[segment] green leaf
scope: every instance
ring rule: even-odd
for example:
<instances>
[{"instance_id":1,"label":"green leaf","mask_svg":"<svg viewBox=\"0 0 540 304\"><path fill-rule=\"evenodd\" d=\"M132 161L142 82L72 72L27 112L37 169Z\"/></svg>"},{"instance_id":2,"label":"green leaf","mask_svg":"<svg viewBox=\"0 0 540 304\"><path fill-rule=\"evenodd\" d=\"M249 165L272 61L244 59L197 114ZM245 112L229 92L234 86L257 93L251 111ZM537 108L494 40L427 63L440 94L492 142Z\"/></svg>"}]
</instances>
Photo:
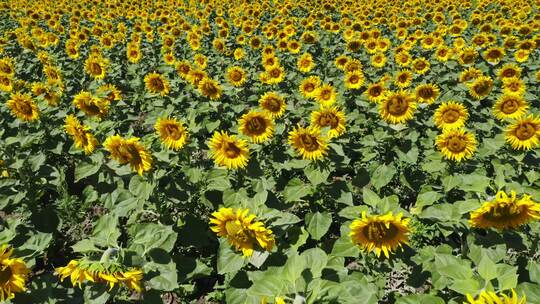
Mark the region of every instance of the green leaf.
<instances>
[{"instance_id":1,"label":"green leaf","mask_svg":"<svg viewBox=\"0 0 540 304\"><path fill-rule=\"evenodd\" d=\"M364 203L365 203L372 207L376 208L379 203L380 203L381 199L377 194L368 188L364 186L363 191L363 197Z\"/></svg>"},{"instance_id":2,"label":"green leaf","mask_svg":"<svg viewBox=\"0 0 540 304\"><path fill-rule=\"evenodd\" d=\"M220 244L217 259L217 269L219 274L223 274L236 272L242 268L246 264L247 260L243 258L242 253L240 252L234 252L231 248L231 246L226 240L220 239Z\"/></svg>"},{"instance_id":3,"label":"green leaf","mask_svg":"<svg viewBox=\"0 0 540 304\"><path fill-rule=\"evenodd\" d=\"M517 268L518 267L513 267L509 265L503 264L498 264L497 267L498 276L497 278L499 290L506 290L511 289L516 287L518 281Z\"/></svg>"},{"instance_id":4,"label":"green leaf","mask_svg":"<svg viewBox=\"0 0 540 304\"><path fill-rule=\"evenodd\" d=\"M313 214L307 214L306 217L307 229L313 239L320 240L327 232L332 222L332 217L330 213L323 213L317 212Z\"/></svg>"},{"instance_id":5,"label":"green leaf","mask_svg":"<svg viewBox=\"0 0 540 304\"><path fill-rule=\"evenodd\" d=\"M540 284L540 263L538 263L534 261L530 261L529 260L527 269L529 270L529 274L531 281L535 282Z\"/></svg>"},{"instance_id":6,"label":"green leaf","mask_svg":"<svg viewBox=\"0 0 540 304\"><path fill-rule=\"evenodd\" d=\"M414 295L410 295L397 299L396 304L445 304L444 300L442 298L435 296L427 294L412 294Z\"/></svg>"},{"instance_id":7,"label":"green leaf","mask_svg":"<svg viewBox=\"0 0 540 304\"><path fill-rule=\"evenodd\" d=\"M289 181L289 182L283 191L283 194L286 202L293 202L297 201L311 193L311 187L310 187L297 178L293 178L293 179Z\"/></svg>"},{"instance_id":8,"label":"green leaf","mask_svg":"<svg viewBox=\"0 0 540 304\"><path fill-rule=\"evenodd\" d=\"M360 252L358 247L352 243L350 237L347 235L341 237L335 241L331 254L331 255L339 257L358 257L359 253Z\"/></svg>"},{"instance_id":9,"label":"green leaf","mask_svg":"<svg viewBox=\"0 0 540 304\"><path fill-rule=\"evenodd\" d=\"M289 282L293 283L300 277L302 272L306 267L306 260L296 252L292 252L294 253L290 254L285 265L283 269L283 276L282 280L285 279Z\"/></svg>"},{"instance_id":10,"label":"green leaf","mask_svg":"<svg viewBox=\"0 0 540 304\"><path fill-rule=\"evenodd\" d=\"M372 185L378 190L387 185L393 178L397 171L396 170L393 166L381 165L376 168L371 177L372 183Z\"/></svg>"},{"instance_id":11,"label":"green leaf","mask_svg":"<svg viewBox=\"0 0 540 304\"><path fill-rule=\"evenodd\" d=\"M143 200L148 200L150 197L153 191L154 187L154 185L146 181L143 177L136 175L131 178L131 180L129 184L129 191L136 197Z\"/></svg>"},{"instance_id":12,"label":"green leaf","mask_svg":"<svg viewBox=\"0 0 540 304\"><path fill-rule=\"evenodd\" d=\"M174 290L178 288L178 283L177 268L174 262L170 261L169 263L165 264L158 263L154 262L146 262L143 268L144 273L158 272L158 274L147 281L148 288L163 291L170 291Z\"/></svg>"},{"instance_id":13,"label":"green leaf","mask_svg":"<svg viewBox=\"0 0 540 304\"><path fill-rule=\"evenodd\" d=\"M313 167L313 166L309 166L304 169L304 174L305 172L306 176L311 183L311 184L315 186L322 183L326 182L330 174L330 172L326 170L321 171L316 168Z\"/></svg>"},{"instance_id":14,"label":"green leaf","mask_svg":"<svg viewBox=\"0 0 540 304\"><path fill-rule=\"evenodd\" d=\"M273 276L267 276L260 280L254 283L247 291L247 295L257 296L262 297L260 296L265 296L271 298L279 295L284 287L285 283L284 279L277 275Z\"/></svg>"},{"instance_id":15,"label":"green leaf","mask_svg":"<svg viewBox=\"0 0 540 304\"><path fill-rule=\"evenodd\" d=\"M103 247L118 247L117 240L120 236L120 232L117 227L118 223L118 218L113 214L106 214L99 219L94 227L92 237L94 243Z\"/></svg>"},{"instance_id":16,"label":"green leaf","mask_svg":"<svg viewBox=\"0 0 540 304\"><path fill-rule=\"evenodd\" d=\"M80 241L71 246L74 252L83 253L98 252L101 250L95 246L93 241L89 239L84 239Z\"/></svg>"},{"instance_id":17,"label":"green leaf","mask_svg":"<svg viewBox=\"0 0 540 304\"><path fill-rule=\"evenodd\" d=\"M430 191L419 194L417 198L415 208L419 208L421 210L423 207L432 205L435 202L442 197L439 193L433 191Z\"/></svg>"},{"instance_id":18,"label":"green leaf","mask_svg":"<svg viewBox=\"0 0 540 304\"><path fill-rule=\"evenodd\" d=\"M487 255L483 255L478 266L478 272L485 280L489 281L497 277L498 273L497 272L497 266Z\"/></svg>"},{"instance_id":19,"label":"green leaf","mask_svg":"<svg viewBox=\"0 0 540 304\"><path fill-rule=\"evenodd\" d=\"M82 164L78 164L75 168L74 178L75 182L77 182L84 178L88 177L93 175L99 171L101 167L101 164L88 163L84 163Z\"/></svg>"},{"instance_id":20,"label":"green leaf","mask_svg":"<svg viewBox=\"0 0 540 304\"><path fill-rule=\"evenodd\" d=\"M448 287L451 289L463 295L470 294L475 294L479 290L480 286L479 282L471 278L470 279L460 280L456 280Z\"/></svg>"},{"instance_id":21,"label":"green leaf","mask_svg":"<svg viewBox=\"0 0 540 304\"><path fill-rule=\"evenodd\" d=\"M322 249L318 248L312 248L302 252L301 257L306 261L306 266L311 272L314 278L320 277L323 269L326 267L328 258L326 254Z\"/></svg>"},{"instance_id":22,"label":"green leaf","mask_svg":"<svg viewBox=\"0 0 540 304\"><path fill-rule=\"evenodd\" d=\"M142 256L144 256L151 250L155 248L160 248L167 252L171 252L177 239L177 233L173 231L172 227L154 223L142 223L133 225L130 229L130 234L132 237L130 248L138 253Z\"/></svg>"}]
</instances>

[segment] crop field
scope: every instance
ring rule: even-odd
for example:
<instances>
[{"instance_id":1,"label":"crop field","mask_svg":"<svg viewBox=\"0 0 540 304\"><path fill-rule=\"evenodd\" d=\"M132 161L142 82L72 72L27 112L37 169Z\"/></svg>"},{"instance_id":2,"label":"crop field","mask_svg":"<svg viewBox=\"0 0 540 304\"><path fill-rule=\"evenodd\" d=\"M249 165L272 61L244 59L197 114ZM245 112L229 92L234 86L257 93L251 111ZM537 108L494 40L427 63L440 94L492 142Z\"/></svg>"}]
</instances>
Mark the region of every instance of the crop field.
<instances>
[{"instance_id":1,"label":"crop field","mask_svg":"<svg viewBox=\"0 0 540 304\"><path fill-rule=\"evenodd\" d=\"M78 303L219 304L540 304L540 0L230 0L0 0L0 303L27 304Z\"/></svg>"}]
</instances>

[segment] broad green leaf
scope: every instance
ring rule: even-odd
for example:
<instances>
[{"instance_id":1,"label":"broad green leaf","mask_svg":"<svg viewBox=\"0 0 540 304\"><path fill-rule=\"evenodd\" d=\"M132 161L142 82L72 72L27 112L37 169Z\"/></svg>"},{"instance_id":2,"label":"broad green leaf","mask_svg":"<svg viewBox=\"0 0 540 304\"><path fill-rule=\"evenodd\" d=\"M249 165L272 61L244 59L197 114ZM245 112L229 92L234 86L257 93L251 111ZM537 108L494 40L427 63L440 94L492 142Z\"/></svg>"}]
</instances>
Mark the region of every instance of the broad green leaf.
<instances>
[{"instance_id":1,"label":"broad green leaf","mask_svg":"<svg viewBox=\"0 0 540 304\"><path fill-rule=\"evenodd\" d=\"M393 166L388 166L383 164L377 167L371 176L372 185L378 190L387 185L393 178L397 171L396 170Z\"/></svg>"},{"instance_id":2,"label":"broad green leaf","mask_svg":"<svg viewBox=\"0 0 540 304\"><path fill-rule=\"evenodd\" d=\"M307 229L313 239L319 240L326 234L332 222L332 217L330 213L321 213L317 212L315 213L306 215Z\"/></svg>"},{"instance_id":3,"label":"broad green leaf","mask_svg":"<svg viewBox=\"0 0 540 304\"><path fill-rule=\"evenodd\" d=\"M247 259L243 257L241 252L235 252L231 249L231 245L225 240L220 240L220 245L217 258L217 270L219 274L233 273L239 270L247 263Z\"/></svg>"},{"instance_id":4,"label":"broad green leaf","mask_svg":"<svg viewBox=\"0 0 540 304\"><path fill-rule=\"evenodd\" d=\"M489 281L497 277L498 273L497 272L497 266L487 255L483 255L481 259L477 269L479 274L486 280Z\"/></svg>"},{"instance_id":5,"label":"broad green leaf","mask_svg":"<svg viewBox=\"0 0 540 304\"><path fill-rule=\"evenodd\" d=\"M101 167L101 164L87 163L84 163L76 165L75 170L75 176L74 178L76 183L82 179L93 175L99 171Z\"/></svg>"}]
</instances>

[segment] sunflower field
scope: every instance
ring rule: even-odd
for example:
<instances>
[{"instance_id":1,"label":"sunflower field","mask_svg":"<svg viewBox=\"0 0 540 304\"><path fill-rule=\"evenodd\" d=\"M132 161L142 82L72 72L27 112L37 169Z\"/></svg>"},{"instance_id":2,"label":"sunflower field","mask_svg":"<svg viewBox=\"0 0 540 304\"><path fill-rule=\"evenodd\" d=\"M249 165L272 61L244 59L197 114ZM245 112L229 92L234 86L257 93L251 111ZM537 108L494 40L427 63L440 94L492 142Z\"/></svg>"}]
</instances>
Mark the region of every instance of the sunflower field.
<instances>
[{"instance_id":1,"label":"sunflower field","mask_svg":"<svg viewBox=\"0 0 540 304\"><path fill-rule=\"evenodd\" d=\"M389 303L404 304L540 304L540 0L81 0L0 0L0 303L104 303L352 304Z\"/></svg>"}]
</instances>

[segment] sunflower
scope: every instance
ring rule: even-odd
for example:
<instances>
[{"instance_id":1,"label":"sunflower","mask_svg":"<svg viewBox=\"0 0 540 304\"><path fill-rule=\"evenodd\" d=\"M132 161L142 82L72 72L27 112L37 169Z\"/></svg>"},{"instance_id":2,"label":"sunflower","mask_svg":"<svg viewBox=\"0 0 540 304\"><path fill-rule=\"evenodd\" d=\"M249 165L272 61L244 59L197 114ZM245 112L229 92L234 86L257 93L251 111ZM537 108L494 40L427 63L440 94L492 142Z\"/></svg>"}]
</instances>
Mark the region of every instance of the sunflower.
<instances>
[{"instance_id":1,"label":"sunflower","mask_svg":"<svg viewBox=\"0 0 540 304\"><path fill-rule=\"evenodd\" d=\"M163 144L169 149L178 151L184 147L187 141L188 137L188 132L182 122L174 118L166 117L168 118L159 118L156 122L154 126L156 132L160 137Z\"/></svg>"},{"instance_id":2,"label":"sunflower","mask_svg":"<svg viewBox=\"0 0 540 304\"><path fill-rule=\"evenodd\" d=\"M102 79L104 78L106 73L106 69L109 64L108 60L100 56L90 55L85 61L85 71L91 76L95 79Z\"/></svg>"},{"instance_id":3,"label":"sunflower","mask_svg":"<svg viewBox=\"0 0 540 304\"><path fill-rule=\"evenodd\" d=\"M483 55L486 61L492 64L498 64L502 59L505 55L505 51L504 48L498 47L491 47L484 51Z\"/></svg>"},{"instance_id":4,"label":"sunflower","mask_svg":"<svg viewBox=\"0 0 540 304\"><path fill-rule=\"evenodd\" d=\"M311 117L311 126L321 129L329 127L328 136L330 138L338 137L345 133L346 128L345 123L346 125L345 115L339 108L335 107L323 107L318 111L312 112Z\"/></svg>"},{"instance_id":5,"label":"sunflower","mask_svg":"<svg viewBox=\"0 0 540 304\"><path fill-rule=\"evenodd\" d=\"M198 87L199 92L204 96L211 99L212 100L216 100L220 98L222 93L222 90L220 84L216 81L208 77L205 77L199 82Z\"/></svg>"},{"instance_id":6,"label":"sunflower","mask_svg":"<svg viewBox=\"0 0 540 304\"><path fill-rule=\"evenodd\" d=\"M247 166L249 158L249 153L248 144L245 140L236 138L236 135L230 135L224 131L219 132L215 131L209 142L210 153L214 159L215 165L222 166L232 169L244 168Z\"/></svg>"},{"instance_id":7,"label":"sunflower","mask_svg":"<svg viewBox=\"0 0 540 304\"><path fill-rule=\"evenodd\" d=\"M520 67L512 63L510 63L503 65L498 71L498 77L502 79L515 77L519 78L521 75L521 71L522 71Z\"/></svg>"},{"instance_id":8,"label":"sunflower","mask_svg":"<svg viewBox=\"0 0 540 304\"><path fill-rule=\"evenodd\" d=\"M365 94L367 95L368 99L372 102L378 103L379 102L383 99L386 92L386 88L385 88L383 83L377 82L369 85L364 93Z\"/></svg>"},{"instance_id":9,"label":"sunflower","mask_svg":"<svg viewBox=\"0 0 540 304\"><path fill-rule=\"evenodd\" d=\"M337 57L336 57L334 61L334 63L337 68L341 70L344 70L346 65L350 59L347 55L341 55Z\"/></svg>"},{"instance_id":10,"label":"sunflower","mask_svg":"<svg viewBox=\"0 0 540 304\"><path fill-rule=\"evenodd\" d=\"M386 56L382 53L375 53L377 54L372 55L370 59L370 62L373 67L378 68L383 68L385 65L387 60Z\"/></svg>"},{"instance_id":11,"label":"sunflower","mask_svg":"<svg viewBox=\"0 0 540 304\"><path fill-rule=\"evenodd\" d=\"M443 102L437 109L434 114L435 125L440 129L458 129L463 127L469 116L468 109L462 104L457 102L451 101Z\"/></svg>"},{"instance_id":12,"label":"sunflower","mask_svg":"<svg viewBox=\"0 0 540 304\"><path fill-rule=\"evenodd\" d=\"M412 58L410 54L406 51L401 51L394 55L394 59L397 64L401 67L406 67L410 65L411 63Z\"/></svg>"},{"instance_id":13,"label":"sunflower","mask_svg":"<svg viewBox=\"0 0 540 304\"><path fill-rule=\"evenodd\" d=\"M400 88L402 89L406 88L411 85L412 79L412 74L410 71L406 70L402 70L396 74L394 84Z\"/></svg>"},{"instance_id":14,"label":"sunflower","mask_svg":"<svg viewBox=\"0 0 540 304\"><path fill-rule=\"evenodd\" d=\"M526 88L524 81L517 77L512 77L508 78L504 78L503 81L503 94L512 94L521 96L525 94Z\"/></svg>"},{"instance_id":15,"label":"sunflower","mask_svg":"<svg viewBox=\"0 0 540 304\"><path fill-rule=\"evenodd\" d=\"M29 94L16 93L10 95L10 99L6 103L7 107L11 110L11 115L23 121L34 121L39 119L39 111L37 105Z\"/></svg>"},{"instance_id":16,"label":"sunflower","mask_svg":"<svg viewBox=\"0 0 540 304\"><path fill-rule=\"evenodd\" d=\"M348 89L360 89L363 85L365 80L364 75L360 70L356 70L356 71L345 73L344 77L345 87Z\"/></svg>"},{"instance_id":17,"label":"sunflower","mask_svg":"<svg viewBox=\"0 0 540 304\"><path fill-rule=\"evenodd\" d=\"M526 114L529 106L527 102L519 95L502 95L493 107L493 111L496 118L500 120L509 119L516 119Z\"/></svg>"},{"instance_id":18,"label":"sunflower","mask_svg":"<svg viewBox=\"0 0 540 304\"><path fill-rule=\"evenodd\" d=\"M190 72L192 68L190 63L189 62L185 60L180 60L182 61L177 61L175 68L179 76L183 79L187 79L189 76Z\"/></svg>"},{"instance_id":19,"label":"sunflower","mask_svg":"<svg viewBox=\"0 0 540 304\"><path fill-rule=\"evenodd\" d=\"M327 139L321 135L320 128L312 127L305 128L298 126L289 132L288 142L303 159L316 160L323 158L324 156L328 154L328 148Z\"/></svg>"},{"instance_id":20,"label":"sunflower","mask_svg":"<svg viewBox=\"0 0 540 304\"><path fill-rule=\"evenodd\" d=\"M399 124L404 123L408 121L413 118L413 113L416 108L416 104L413 96L406 91L401 91L397 92L388 92L384 95L382 100L379 106L379 112L381 117L387 122L391 124Z\"/></svg>"},{"instance_id":21,"label":"sunflower","mask_svg":"<svg viewBox=\"0 0 540 304\"><path fill-rule=\"evenodd\" d=\"M335 90L333 86L329 84L323 84L317 88L314 99L321 104L323 106L329 106L335 103L336 101L337 95Z\"/></svg>"},{"instance_id":22,"label":"sunflower","mask_svg":"<svg viewBox=\"0 0 540 304\"><path fill-rule=\"evenodd\" d=\"M385 215L376 215L368 216L363 211L362 217L353 221L350 225L350 231L349 235L352 242L368 252L374 251L379 258L381 251L388 259L391 253L397 249L402 247L403 244L408 244L408 236L410 232L410 226L409 228L410 219L401 217L404 216L400 213L394 216L392 211Z\"/></svg>"},{"instance_id":23,"label":"sunflower","mask_svg":"<svg viewBox=\"0 0 540 304\"><path fill-rule=\"evenodd\" d=\"M159 93L162 96L168 95L170 91L170 87L169 82L164 76L156 72L151 72L144 77L145 86L146 88L150 93L157 94Z\"/></svg>"},{"instance_id":24,"label":"sunflower","mask_svg":"<svg viewBox=\"0 0 540 304\"><path fill-rule=\"evenodd\" d=\"M471 46L460 51L458 55L458 60L461 65L466 65L474 63L474 62L478 56L478 52L473 48Z\"/></svg>"},{"instance_id":25,"label":"sunflower","mask_svg":"<svg viewBox=\"0 0 540 304\"><path fill-rule=\"evenodd\" d=\"M517 63L523 63L527 61L531 52L529 50L525 50L522 49L518 50L514 53L514 57Z\"/></svg>"},{"instance_id":26,"label":"sunflower","mask_svg":"<svg viewBox=\"0 0 540 304\"><path fill-rule=\"evenodd\" d=\"M9 92L13 91L13 81L11 78L1 75L0 76L0 90L4 92Z\"/></svg>"},{"instance_id":27,"label":"sunflower","mask_svg":"<svg viewBox=\"0 0 540 304\"><path fill-rule=\"evenodd\" d=\"M107 101L103 99L95 97L89 92L85 91L81 91L76 95L73 100L73 104L79 109L83 111L86 115L91 116L95 116L99 118L103 117L107 114L109 105Z\"/></svg>"},{"instance_id":28,"label":"sunflower","mask_svg":"<svg viewBox=\"0 0 540 304\"><path fill-rule=\"evenodd\" d=\"M19 258L12 258L13 249L8 247L8 245L4 244L0 247L0 303L14 298L16 293L22 292L26 290L25 284L30 271L23 260Z\"/></svg>"},{"instance_id":29,"label":"sunflower","mask_svg":"<svg viewBox=\"0 0 540 304\"><path fill-rule=\"evenodd\" d=\"M255 143L260 143L266 141L274 135L274 122L266 112L251 111L241 116L239 120L239 132L248 137Z\"/></svg>"},{"instance_id":30,"label":"sunflower","mask_svg":"<svg viewBox=\"0 0 540 304\"><path fill-rule=\"evenodd\" d=\"M306 98L313 98L316 96L317 90L321 84L321 79L317 76L311 76L307 78L306 78L300 83L299 90L302 95Z\"/></svg>"},{"instance_id":31,"label":"sunflower","mask_svg":"<svg viewBox=\"0 0 540 304\"><path fill-rule=\"evenodd\" d=\"M530 195L524 195L519 200L513 190L509 196L503 191L499 191L496 195L495 199L486 202L479 208L471 213L469 223L472 227L481 228L495 228L500 230L507 229L514 229L530 221L540 219L540 204L532 201Z\"/></svg>"},{"instance_id":32,"label":"sunflower","mask_svg":"<svg viewBox=\"0 0 540 304\"><path fill-rule=\"evenodd\" d=\"M473 296L469 294L466 295L468 303L464 304L527 304L526 296L518 297L514 289L511 289L512 295L508 295L504 294L497 295L496 293L488 291L482 291L479 295L476 301Z\"/></svg>"},{"instance_id":33,"label":"sunflower","mask_svg":"<svg viewBox=\"0 0 540 304\"><path fill-rule=\"evenodd\" d=\"M12 78L15 76L15 72L14 61L11 57L5 57L0 59L0 75L5 77Z\"/></svg>"},{"instance_id":34,"label":"sunflower","mask_svg":"<svg viewBox=\"0 0 540 304\"><path fill-rule=\"evenodd\" d=\"M480 76L472 82L469 86L469 91L471 95L475 98L479 100L484 98L485 97L490 93L493 86L493 80L488 76Z\"/></svg>"},{"instance_id":35,"label":"sunflower","mask_svg":"<svg viewBox=\"0 0 540 304\"><path fill-rule=\"evenodd\" d=\"M422 75L426 73L430 68L430 63L424 58L416 58L412 63L413 70L418 74Z\"/></svg>"},{"instance_id":36,"label":"sunflower","mask_svg":"<svg viewBox=\"0 0 540 304\"><path fill-rule=\"evenodd\" d=\"M96 90L96 92L99 97L103 97L106 101L110 103L114 101L120 101L122 98L122 94L121 92L115 85L111 84L106 84L99 86Z\"/></svg>"},{"instance_id":37,"label":"sunflower","mask_svg":"<svg viewBox=\"0 0 540 304\"><path fill-rule=\"evenodd\" d=\"M152 165L152 156L139 141L139 138L135 137L125 139L118 135L114 135L108 137L103 144L106 150L111 153L111 158L117 161L118 163L123 164L129 163L132 169L142 176L143 172L151 169Z\"/></svg>"},{"instance_id":38,"label":"sunflower","mask_svg":"<svg viewBox=\"0 0 540 304\"><path fill-rule=\"evenodd\" d=\"M246 81L246 72L243 68L236 66L232 66L227 69L227 72L226 77L229 83L230 83L234 86L239 87L243 85Z\"/></svg>"},{"instance_id":39,"label":"sunflower","mask_svg":"<svg viewBox=\"0 0 540 304\"><path fill-rule=\"evenodd\" d=\"M449 60L453 54L451 50L446 46L445 45L438 48L435 53L437 60L441 62L445 62Z\"/></svg>"},{"instance_id":40,"label":"sunflower","mask_svg":"<svg viewBox=\"0 0 540 304\"><path fill-rule=\"evenodd\" d=\"M70 114L65 119L65 124L64 126L66 133L72 137L75 143L75 147L79 149L83 149L86 154L92 154L98 144L98 142L94 136L90 131L89 127L82 124L75 116Z\"/></svg>"},{"instance_id":41,"label":"sunflower","mask_svg":"<svg viewBox=\"0 0 540 304\"><path fill-rule=\"evenodd\" d=\"M268 74L268 78L266 82L268 84L278 84L282 82L284 80L285 76L285 69L281 66L277 66L271 67L267 70L266 71L267 76Z\"/></svg>"},{"instance_id":42,"label":"sunflower","mask_svg":"<svg viewBox=\"0 0 540 304\"><path fill-rule=\"evenodd\" d=\"M311 71L315 65L313 59L312 55L309 53L304 53L303 55L299 57L297 63L297 67L300 72L306 73Z\"/></svg>"},{"instance_id":43,"label":"sunflower","mask_svg":"<svg viewBox=\"0 0 540 304\"><path fill-rule=\"evenodd\" d=\"M476 150L476 140L474 134L468 132L463 129L444 129L442 134L438 135L436 140L436 144L438 148L446 159L452 160L458 162L468 159L472 157Z\"/></svg>"},{"instance_id":44,"label":"sunflower","mask_svg":"<svg viewBox=\"0 0 540 304\"><path fill-rule=\"evenodd\" d=\"M529 150L538 147L540 144L540 119L532 115L528 115L530 116L520 118L506 129L506 133L505 137L507 142L511 144L512 148L516 150Z\"/></svg>"},{"instance_id":45,"label":"sunflower","mask_svg":"<svg viewBox=\"0 0 540 304\"><path fill-rule=\"evenodd\" d=\"M275 92L267 92L259 98L259 103L260 107L270 115L270 117L274 119L279 118L284 114L286 107L285 99L279 94Z\"/></svg>"},{"instance_id":46,"label":"sunflower","mask_svg":"<svg viewBox=\"0 0 540 304\"><path fill-rule=\"evenodd\" d=\"M459 81L462 82L467 82L476 79L484 75L483 74L482 71L473 67L469 67L469 68L465 70L460 73Z\"/></svg>"},{"instance_id":47,"label":"sunflower","mask_svg":"<svg viewBox=\"0 0 540 304\"><path fill-rule=\"evenodd\" d=\"M415 94L417 99L420 103L423 103L432 104L439 95L440 94L440 90L437 85L431 84L422 84L418 86L417 86L415 90Z\"/></svg>"},{"instance_id":48,"label":"sunflower","mask_svg":"<svg viewBox=\"0 0 540 304\"><path fill-rule=\"evenodd\" d=\"M225 237L228 241L237 251L241 251L244 256L248 257L252 256L255 250L260 250L271 251L275 244L275 239L272 231L265 227L264 223L260 221L256 221L256 215L249 213L249 209L220 208L218 211L212 213L210 220L210 229L220 237Z\"/></svg>"}]
</instances>

